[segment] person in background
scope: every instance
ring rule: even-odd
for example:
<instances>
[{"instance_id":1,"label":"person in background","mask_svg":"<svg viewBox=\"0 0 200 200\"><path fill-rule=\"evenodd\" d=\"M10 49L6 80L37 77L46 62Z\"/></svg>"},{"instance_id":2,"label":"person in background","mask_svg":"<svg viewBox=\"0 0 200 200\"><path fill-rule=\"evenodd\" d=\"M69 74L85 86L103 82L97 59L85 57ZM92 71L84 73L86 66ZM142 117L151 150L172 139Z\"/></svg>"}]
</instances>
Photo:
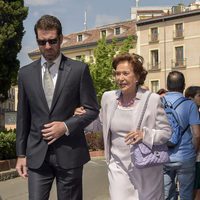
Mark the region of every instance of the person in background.
<instances>
[{"instance_id":1,"label":"person in background","mask_svg":"<svg viewBox=\"0 0 200 200\"><path fill-rule=\"evenodd\" d=\"M188 87L185 91L185 97L186 97L194 101L198 107L199 111L199 115L200 113L200 86L192 86ZM200 150L197 154L196 161L196 173L195 177L194 192L194 199L196 200L200 200Z\"/></svg>"},{"instance_id":2,"label":"person in background","mask_svg":"<svg viewBox=\"0 0 200 200\"><path fill-rule=\"evenodd\" d=\"M160 94L160 97L164 96L167 92L167 90L163 88L160 89L156 92L159 96Z\"/></svg>"},{"instance_id":3,"label":"person in background","mask_svg":"<svg viewBox=\"0 0 200 200\"><path fill-rule=\"evenodd\" d=\"M111 200L164 200L163 181L163 167L162 165L141 169L135 167L131 160L132 145L142 141L144 143L150 148L154 145L159 145L167 142L171 135L171 130L164 110L161 103L159 95L152 93L149 100L141 126L141 130L136 130L138 120L147 97L147 95L151 92L141 87L146 79L147 72L143 66L143 58L136 54L127 54L129 53L117 55L113 60L112 65L115 72L114 74L115 80L120 89L106 92L102 95L100 115L99 119L102 126L94 126L94 131L100 130L102 127L105 151L105 156L108 168L109 189ZM84 107L76 109L75 115L80 115L85 112Z\"/></svg>"},{"instance_id":4,"label":"person in background","mask_svg":"<svg viewBox=\"0 0 200 200\"><path fill-rule=\"evenodd\" d=\"M35 29L36 38L41 55L41 58L24 67L20 68L18 76L18 85L19 89L18 100L17 123L16 145L17 159L16 168L20 176L24 178L28 177L29 200L48 200L53 181L56 177L57 193L57 200L82 200L82 179L83 165L90 160L88 149L84 133L84 128L98 116L99 110L95 92L87 64L76 61L66 57L61 53L60 48L63 41L62 28L60 21L56 17L49 15L44 15L36 22ZM81 116L73 116L75 108L82 105L87 112Z\"/></svg>"},{"instance_id":5,"label":"person in background","mask_svg":"<svg viewBox=\"0 0 200 200\"><path fill-rule=\"evenodd\" d=\"M170 162L167 164L165 164L164 171L165 199L168 200L177 200L176 180L178 180L180 200L193 200L193 191L195 175L195 171L196 153L200 148L200 118L199 113L197 107L193 101L189 100L188 101L184 101L176 108L176 112L178 116L179 125L186 130L178 143L175 147L169 147ZM185 87L185 78L182 72L177 71L173 71L168 74L167 81L167 92L164 97L169 104L173 105L173 103L183 96L183 92ZM195 146L192 142L193 138L195 138Z\"/></svg>"}]
</instances>

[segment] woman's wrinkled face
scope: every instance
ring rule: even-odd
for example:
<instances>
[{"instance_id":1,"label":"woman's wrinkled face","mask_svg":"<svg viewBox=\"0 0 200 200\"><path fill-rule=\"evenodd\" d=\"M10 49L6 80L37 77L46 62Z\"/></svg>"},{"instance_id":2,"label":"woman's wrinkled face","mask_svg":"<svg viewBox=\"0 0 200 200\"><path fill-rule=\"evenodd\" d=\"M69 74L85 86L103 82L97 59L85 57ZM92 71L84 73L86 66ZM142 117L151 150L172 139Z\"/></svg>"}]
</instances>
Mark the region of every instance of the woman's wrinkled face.
<instances>
[{"instance_id":1,"label":"woman's wrinkled face","mask_svg":"<svg viewBox=\"0 0 200 200\"><path fill-rule=\"evenodd\" d=\"M120 62L117 66L115 72L115 78L116 82L123 93L127 93L135 91L137 86L137 82L138 80L136 76L133 71L133 67L131 65L128 61L123 61L125 62Z\"/></svg>"}]
</instances>

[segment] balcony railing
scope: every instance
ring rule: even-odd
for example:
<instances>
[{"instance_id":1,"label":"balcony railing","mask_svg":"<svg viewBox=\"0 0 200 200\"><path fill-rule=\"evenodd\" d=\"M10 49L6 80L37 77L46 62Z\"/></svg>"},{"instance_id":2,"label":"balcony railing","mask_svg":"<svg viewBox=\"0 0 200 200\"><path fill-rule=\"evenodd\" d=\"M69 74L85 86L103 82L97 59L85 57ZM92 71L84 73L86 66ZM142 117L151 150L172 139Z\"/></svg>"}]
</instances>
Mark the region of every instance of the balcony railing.
<instances>
[{"instance_id":1,"label":"balcony railing","mask_svg":"<svg viewBox=\"0 0 200 200\"><path fill-rule=\"evenodd\" d=\"M181 59L171 60L172 67L173 69L186 68L186 57L185 59Z\"/></svg>"},{"instance_id":2,"label":"balcony railing","mask_svg":"<svg viewBox=\"0 0 200 200\"><path fill-rule=\"evenodd\" d=\"M174 39L180 39L184 38L184 30L175 30L174 32L173 30L173 35Z\"/></svg>"},{"instance_id":3,"label":"balcony railing","mask_svg":"<svg viewBox=\"0 0 200 200\"><path fill-rule=\"evenodd\" d=\"M158 33L155 34L154 32L154 34L150 34L149 37L149 43L155 43L159 42L158 35Z\"/></svg>"},{"instance_id":4,"label":"balcony railing","mask_svg":"<svg viewBox=\"0 0 200 200\"><path fill-rule=\"evenodd\" d=\"M147 70L151 72L161 71L159 70L161 70L160 63L161 62L159 62L154 64L150 63L147 63L148 70L147 68Z\"/></svg>"}]
</instances>

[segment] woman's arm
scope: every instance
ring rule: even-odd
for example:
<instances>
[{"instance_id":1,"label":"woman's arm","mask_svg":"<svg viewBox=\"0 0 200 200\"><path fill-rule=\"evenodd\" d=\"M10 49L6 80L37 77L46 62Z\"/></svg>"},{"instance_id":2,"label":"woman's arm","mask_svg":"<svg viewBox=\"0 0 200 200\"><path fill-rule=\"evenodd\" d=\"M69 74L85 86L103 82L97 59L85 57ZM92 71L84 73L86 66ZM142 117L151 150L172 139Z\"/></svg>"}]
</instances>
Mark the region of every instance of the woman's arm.
<instances>
[{"instance_id":1,"label":"woman's arm","mask_svg":"<svg viewBox=\"0 0 200 200\"><path fill-rule=\"evenodd\" d=\"M143 142L148 146L151 148L154 145L160 145L165 143L170 139L171 135L171 128L167 118L167 116L163 107L160 99L158 95L158 98L152 99L153 100L151 103L147 108L152 115L152 118L154 115L154 119L155 121L151 123L153 124L144 124L143 129ZM154 102L155 107L152 107L152 105Z\"/></svg>"}]
</instances>

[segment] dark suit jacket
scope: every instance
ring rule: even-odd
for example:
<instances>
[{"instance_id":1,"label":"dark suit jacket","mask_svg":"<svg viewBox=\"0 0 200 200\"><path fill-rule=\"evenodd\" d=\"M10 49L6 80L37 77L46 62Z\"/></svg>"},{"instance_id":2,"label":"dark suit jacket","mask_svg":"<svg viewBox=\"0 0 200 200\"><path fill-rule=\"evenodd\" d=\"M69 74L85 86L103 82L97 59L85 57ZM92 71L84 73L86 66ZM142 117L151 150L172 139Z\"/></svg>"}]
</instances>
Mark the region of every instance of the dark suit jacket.
<instances>
[{"instance_id":1,"label":"dark suit jacket","mask_svg":"<svg viewBox=\"0 0 200 200\"><path fill-rule=\"evenodd\" d=\"M68 136L64 135L53 143L58 164L63 168L68 169L81 166L90 159L83 129L89 124L98 116L98 105L95 92L89 70L87 65L81 62L73 60L62 55L61 63L58 72L58 76L51 108L49 110L43 89L41 71L41 63L40 59L24 67L19 69L18 84L19 89L18 98L17 127L17 134L16 147L17 155L26 155L28 167L35 169L40 167L44 161L48 146L47 142L43 139L41 131L44 124L54 121L64 121L69 129L70 135ZM87 112L81 116L72 116L76 107L81 105L84 106Z\"/></svg>"}]
</instances>

